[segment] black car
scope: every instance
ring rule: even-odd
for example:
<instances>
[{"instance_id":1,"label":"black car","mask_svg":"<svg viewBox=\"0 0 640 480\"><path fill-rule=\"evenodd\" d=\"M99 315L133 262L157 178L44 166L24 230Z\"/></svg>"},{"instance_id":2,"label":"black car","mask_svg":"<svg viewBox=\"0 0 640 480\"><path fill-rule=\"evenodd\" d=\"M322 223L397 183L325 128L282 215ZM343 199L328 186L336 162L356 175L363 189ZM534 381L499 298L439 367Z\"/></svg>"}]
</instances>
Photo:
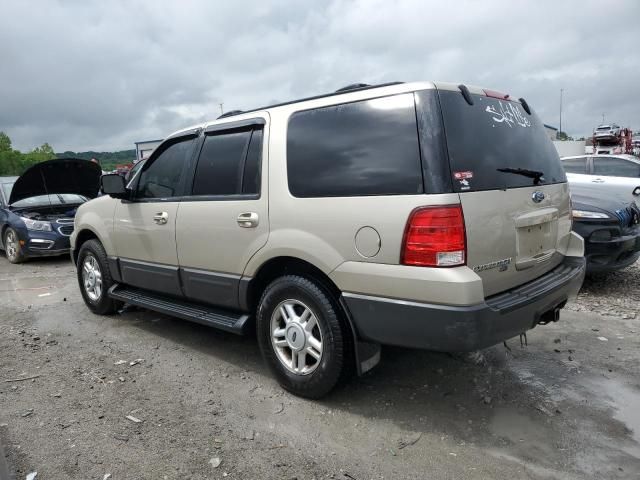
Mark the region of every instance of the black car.
<instances>
[{"instance_id":1,"label":"black car","mask_svg":"<svg viewBox=\"0 0 640 480\"><path fill-rule=\"evenodd\" d=\"M597 188L572 185L573 230L584 238L588 272L603 272L616 270L624 268L636 262L640 256L640 208L632 201L624 201L599 192Z\"/></svg>"},{"instance_id":2,"label":"black car","mask_svg":"<svg viewBox=\"0 0 640 480\"><path fill-rule=\"evenodd\" d=\"M96 163L80 159L55 159L35 164L19 177L0 177L0 249L4 250L7 259L13 263L18 263L30 257L67 254L70 248L69 237L73 230L75 213L79 205L94 197L98 194L101 170Z\"/></svg>"}]
</instances>

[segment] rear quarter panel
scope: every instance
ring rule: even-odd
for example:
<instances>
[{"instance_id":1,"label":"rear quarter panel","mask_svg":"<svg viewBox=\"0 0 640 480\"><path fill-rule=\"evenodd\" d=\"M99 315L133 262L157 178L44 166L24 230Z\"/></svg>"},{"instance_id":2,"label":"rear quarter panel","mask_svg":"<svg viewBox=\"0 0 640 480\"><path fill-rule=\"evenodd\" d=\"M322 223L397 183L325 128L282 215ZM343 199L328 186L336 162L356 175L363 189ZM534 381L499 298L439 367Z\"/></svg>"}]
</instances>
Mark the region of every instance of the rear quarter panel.
<instances>
[{"instance_id":1,"label":"rear quarter panel","mask_svg":"<svg viewBox=\"0 0 640 480\"><path fill-rule=\"evenodd\" d=\"M446 205L459 203L458 194L339 197L311 198L296 198L289 191L287 176L286 151L286 135L288 118L295 108L271 111L271 141L269 147L269 213L270 233L267 243L249 262L244 275L253 276L260 266L270 259L279 256L290 256L306 260L328 274L346 262L398 265L400 261L401 246L408 217L416 207L428 205ZM373 227L379 236L379 252L372 256L363 256L356 248L356 235L362 227Z\"/></svg>"}]
</instances>

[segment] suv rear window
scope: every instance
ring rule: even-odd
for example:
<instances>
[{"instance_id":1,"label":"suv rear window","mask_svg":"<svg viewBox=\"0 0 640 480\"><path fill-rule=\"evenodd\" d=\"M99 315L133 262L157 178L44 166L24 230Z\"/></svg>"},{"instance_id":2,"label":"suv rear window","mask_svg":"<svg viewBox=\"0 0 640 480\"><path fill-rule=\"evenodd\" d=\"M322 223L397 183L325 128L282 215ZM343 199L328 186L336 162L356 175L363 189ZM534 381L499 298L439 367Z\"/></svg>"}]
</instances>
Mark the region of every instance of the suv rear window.
<instances>
[{"instance_id":1,"label":"suv rear window","mask_svg":"<svg viewBox=\"0 0 640 480\"><path fill-rule=\"evenodd\" d=\"M458 192L502 189L534 186L535 179L525 176L537 172L543 172L540 185L566 182L566 177L555 148L546 133L542 124L534 113L528 115L518 102L505 101L482 95L471 95L474 104L469 106L460 92L440 90L439 95L445 129L454 189Z\"/></svg>"},{"instance_id":2,"label":"suv rear window","mask_svg":"<svg viewBox=\"0 0 640 480\"><path fill-rule=\"evenodd\" d=\"M326 107L294 113L289 120L287 143L287 162L289 189L295 197L319 197L418 194L423 192L423 185L414 98L412 93L392 96Z\"/></svg>"}]
</instances>

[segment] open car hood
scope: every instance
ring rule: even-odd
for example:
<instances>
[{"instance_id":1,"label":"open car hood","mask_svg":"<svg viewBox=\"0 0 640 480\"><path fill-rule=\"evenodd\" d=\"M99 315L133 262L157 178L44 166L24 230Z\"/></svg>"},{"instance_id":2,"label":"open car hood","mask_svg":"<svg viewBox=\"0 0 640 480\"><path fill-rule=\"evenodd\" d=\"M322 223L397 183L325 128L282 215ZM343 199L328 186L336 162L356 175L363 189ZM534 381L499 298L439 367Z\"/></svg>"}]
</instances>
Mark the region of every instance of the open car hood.
<instances>
[{"instance_id":1,"label":"open car hood","mask_svg":"<svg viewBox=\"0 0 640 480\"><path fill-rule=\"evenodd\" d=\"M91 161L80 159L54 159L35 164L28 169L18 178L13 186L9 200L10 205L20 200L40 195L59 194L78 194L90 198L95 198L98 194L100 186L101 169L99 165Z\"/></svg>"}]
</instances>

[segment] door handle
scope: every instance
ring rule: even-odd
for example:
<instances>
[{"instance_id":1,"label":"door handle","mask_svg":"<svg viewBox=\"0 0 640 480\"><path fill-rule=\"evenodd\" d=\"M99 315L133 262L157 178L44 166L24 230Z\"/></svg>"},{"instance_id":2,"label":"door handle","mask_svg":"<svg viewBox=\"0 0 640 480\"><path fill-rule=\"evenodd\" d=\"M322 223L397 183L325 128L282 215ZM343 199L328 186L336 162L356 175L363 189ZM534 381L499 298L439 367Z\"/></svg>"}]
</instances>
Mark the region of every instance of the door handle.
<instances>
[{"instance_id":1,"label":"door handle","mask_svg":"<svg viewBox=\"0 0 640 480\"><path fill-rule=\"evenodd\" d=\"M594 183L604 183L604 180L600 178L598 178L591 181Z\"/></svg>"},{"instance_id":2,"label":"door handle","mask_svg":"<svg viewBox=\"0 0 640 480\"><path fill-rule=\"evenodd\" d=\"M167 224L169 216L167 212L159 212L155 215L154 215L153 219L156 224L162 225Z\"/></svg>"},{"instance_id":3,"label":"door handle","mask_svg":"<svg viewBox=\"0 0 640 480\"><path fill-rule=\"evenodd\" d=\"M254 228L258 226L259 222L259 217L257 213L253 212L246 212L238 215L237 220L238 225L243 228Z\"/></svg>"}]
</instances>

